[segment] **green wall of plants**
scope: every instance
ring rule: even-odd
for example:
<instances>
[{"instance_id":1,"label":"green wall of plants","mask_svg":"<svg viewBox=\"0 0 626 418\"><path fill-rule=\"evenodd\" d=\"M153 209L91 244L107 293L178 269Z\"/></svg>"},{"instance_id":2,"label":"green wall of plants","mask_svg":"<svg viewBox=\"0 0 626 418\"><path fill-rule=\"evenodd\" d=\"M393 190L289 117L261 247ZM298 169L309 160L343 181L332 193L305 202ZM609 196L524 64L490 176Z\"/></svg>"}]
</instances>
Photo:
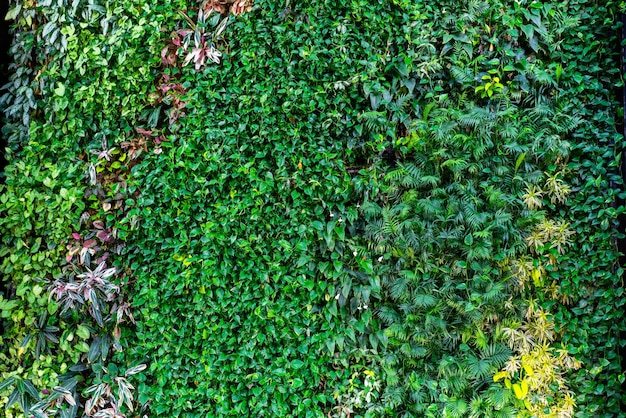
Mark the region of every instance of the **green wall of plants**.
<instances>
[{"instance_id":1,"label":"green wall of plants","mask_svg":"<svg viewBox=\"0 0 626 418\"><path fill-rule=\"evenodd\" d=\"M220 16L215 2L114 0L107 2L13 2L7 18L14 20L13 77L0 101L5 112L9 167L0 198L1 265L5 292L0 293L0 406L8 406L7 416L140 416L483 417L620 416L623 403L620 333L625 330L617 219L625 210L615 202L624 194L619 172L622 137L615 128L618 115L620 3L613 1L436 1L256 2L250 11L241 0Z\"/></svg>"}]
</instances>

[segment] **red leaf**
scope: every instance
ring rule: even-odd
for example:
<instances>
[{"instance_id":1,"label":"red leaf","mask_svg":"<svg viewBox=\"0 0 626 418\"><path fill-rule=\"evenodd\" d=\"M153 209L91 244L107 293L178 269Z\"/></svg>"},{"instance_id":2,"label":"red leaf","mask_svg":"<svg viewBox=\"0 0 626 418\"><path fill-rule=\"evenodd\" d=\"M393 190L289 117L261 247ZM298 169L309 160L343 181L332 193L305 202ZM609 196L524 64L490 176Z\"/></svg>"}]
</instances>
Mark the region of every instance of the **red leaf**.
<instances>
[{"instance_id":1,"label":"red leaf","mask_svg":"<svg viewBox=\"0 0 626 418\"><path fill-rule=\"evenodd\" d=\"M96 240L90 239L92 240L87 240L83 243L83 247L86 248L90 248L96 245Z\"/></svg>"},{"instance_id":2,"label":"red leaf","mask_svg":"<svg viewBox=\"0 0 626 418\"><path fill-rule=\"evenodd\" d=\"M169 46L167 46L163 48L161 52L162 62L165 64L167 64L167 54L169 51Z\"/></svg>"},{"instance_id":3,"label":"red leaf","mask_svg":"<svg viewBox=\"0 0 626 418\"><path fill-rule=\"evenodd\" d=\"M81 238L80 234L76 233L72 233L72 237L76 240L80 240Z\"/></svg>"},{"instance_id":4,"label":"red leaf","mask_svg":"<svg viewBox=\"0 0 626 418\"><path fill-rule=\"evenodd\" d=\"M139 134L146 135L151 135L153 131L151 130L147 130L138 127L136 130Z\"/></svg>"},{"instance_id":5,"label":"red leaf","mask_svg":"<svg viewBox=\"0 0 626 418\"><path fill-rule=\"evenodd\" d=\"M98 220L93 222L93 227L97 229L104 229L104 224L103 222Z\"/></svg>"},{"instance_id":6,"label":"red leaf","mask_svg":"<svg viewBox=\"0 0 626 418\"><path fill-rule=\"evenodd\" d=\"M104 241L108 241L109 239L109 234L105 231L99 231L97 235L98 238Z\"/></svg>"}]
</instances>

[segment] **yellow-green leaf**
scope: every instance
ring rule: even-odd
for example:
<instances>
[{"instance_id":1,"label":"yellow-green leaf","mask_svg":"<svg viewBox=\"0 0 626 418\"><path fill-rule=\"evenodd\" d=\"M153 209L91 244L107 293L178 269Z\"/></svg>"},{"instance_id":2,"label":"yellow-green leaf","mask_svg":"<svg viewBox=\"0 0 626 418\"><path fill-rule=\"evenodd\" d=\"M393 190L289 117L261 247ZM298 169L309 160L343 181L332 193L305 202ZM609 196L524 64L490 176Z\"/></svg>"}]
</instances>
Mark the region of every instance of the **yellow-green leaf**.
<instances>
[{"instance_id":1,"label":"yellow-green leaf","mask_svg":"<svg viewBox=\"0 0 626 418\"><path fill-rule=\"evenodd\" d=\"M528 385L527 381L522 381L521 384L513 384L513 390L517 398L521 400L525 398L528 392Z\"/></svg>"},{"instance_id":2,"label":"yellow-green leaf","mask_svg":"<svg viewBox=\"0 0 626 418\"><path fill-rule=\"evenodd\" d=\"M515 165L515 172L517 172L517 171L521 165L524 160L526 156L526 152L523 152L517 159Z\"/></svg>"},{"instance_id":3,"label":"yellow-green leaf","mask_svg":"<svg viewBox=\"0 0 626 418\"><path fill-rule=\"evenodd\" d=\"M534 371L531 366L527 364L522 362L522 366L529 377L534 375Z\"/></svg>"},{"instance_id":4,"label":"yellow-green leaf","mask_svg":"<svg viewBox=\"0 0 626 418\"><path fill-rule=\"evenodd\" d=\"M529 389L528 381L525 379L521 382L521 386L523 397L524 398L527 396Z\"/></svg>"},{"instance_id":5,"label":"yellow-green leaf","mask_svg":"<svg viewBox=\"0 0 626 418\"><path fill-rule=\"evenodd\" d=\"M83 339L87 339L90 337L90 333L88 329L83 325L79 325L76 331L76 333L79 337Z\"/></svg>"},{"instance_id":6,"label":"yellow-green leaf","mask_svg":"<svg viewBox=\"0 0 626 418\"><path fill-rule=\"evenodd\" d=\"M507 377L508 375L508 373L504 371L503 371L496 373L493 378L494 382L497 382L503 378Z\"/></svg>"}]
</instances>

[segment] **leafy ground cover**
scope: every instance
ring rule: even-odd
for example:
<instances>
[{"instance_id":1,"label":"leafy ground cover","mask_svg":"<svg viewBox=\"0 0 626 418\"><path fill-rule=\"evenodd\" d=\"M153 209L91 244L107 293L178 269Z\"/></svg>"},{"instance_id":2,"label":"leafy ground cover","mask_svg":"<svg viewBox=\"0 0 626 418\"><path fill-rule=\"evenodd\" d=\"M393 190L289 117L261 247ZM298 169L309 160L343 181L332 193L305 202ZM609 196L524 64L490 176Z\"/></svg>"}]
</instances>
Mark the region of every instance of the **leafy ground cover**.
<instances>
[{"instance_id":1,"label":"leafy ground cover","mask_svg":"<svg viewBox=\"0 0 626 418\"><path fill-rule=\"evenodd\" d=\"M116 0L106 3L60 2L14 3L7 17L15 20L13 79L1 101L8 121L3 133L9 140L7 178L0 200L3 270L0 402L12 417L24 411L36 416L372 416L409 417L620 416L624 397L619 389L624 379L617 350L624 345L623 292L616 240L622 183L618 173L623 138L616 131L618 71L617 2L583 0L557 3L529 1L391 2L214 2Z\"/></svg>"}]
</instances>

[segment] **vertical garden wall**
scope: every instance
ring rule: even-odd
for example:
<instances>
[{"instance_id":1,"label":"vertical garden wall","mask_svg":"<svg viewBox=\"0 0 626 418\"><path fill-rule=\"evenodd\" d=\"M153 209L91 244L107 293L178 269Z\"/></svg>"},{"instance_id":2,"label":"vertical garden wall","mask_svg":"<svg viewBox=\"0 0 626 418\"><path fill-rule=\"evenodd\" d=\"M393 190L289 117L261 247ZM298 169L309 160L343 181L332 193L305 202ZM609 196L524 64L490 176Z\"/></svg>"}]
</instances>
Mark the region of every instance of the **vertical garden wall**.
<instances>
[{"instance_id":1,"label":"vertical garden wall","mask_svg":"<svg viewBox=\"0 0 626 418\"><path fill-rule=\"evenodd\" d=\"M0 402L9 417L83 416L512 417L616 417L622 415L624 374L619 353L624 345L623 273L617 247L624 186L620 174L623 137L618 131L620 72L619 42L621 5L613 1L454 1L247 2L114 0L110 2L51 0L36 3L12 2L7 17L13 24L11 79L0 101L5 112L7 151L6 185L0 186L1 278Z\"/></svg>"}]
</instances>

